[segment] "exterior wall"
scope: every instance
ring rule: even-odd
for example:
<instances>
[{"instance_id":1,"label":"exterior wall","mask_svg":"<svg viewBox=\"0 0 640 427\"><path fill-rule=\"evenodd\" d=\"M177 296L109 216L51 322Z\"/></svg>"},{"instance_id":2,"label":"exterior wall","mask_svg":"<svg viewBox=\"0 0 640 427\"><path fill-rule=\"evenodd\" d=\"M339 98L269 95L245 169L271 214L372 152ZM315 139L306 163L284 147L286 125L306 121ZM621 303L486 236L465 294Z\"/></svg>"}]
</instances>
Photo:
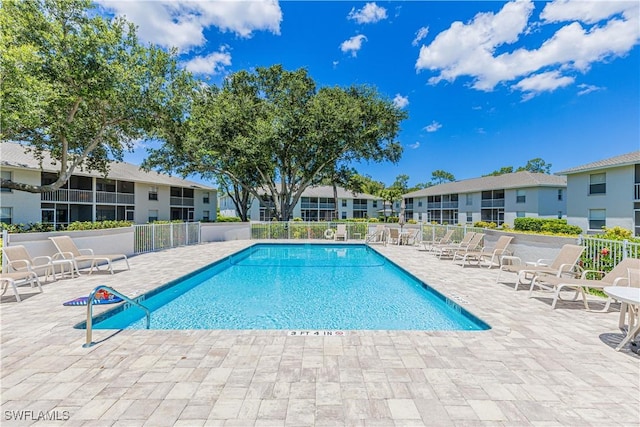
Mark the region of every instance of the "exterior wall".
<instances>
[{"instance_id":1,"label":"exterior wall","mask_svg":"<svg viewBox=\"0 0 640 427\"><path fill-rule=\"evenodd\" d=\"M194 220L198 221L202 220L204 215L204 211L209 211L209 221L213 221L216 219L217 203L217 192L213 190L207 190L195 189L194 194ZM206 193L210 194L209 195L209 202L204 204L204 198Z\"/></svg>"},{"instance_id":2,"label":"exterior wall","mask_svg":"<svg viewBox=\"0 0 640 427\"><path fill-rule=\"evenodd\" d=\"M36 223L41 222L41 202L39 194L34 194L21 191L12 190L11 192L0 192L0 207L12 207L12 221L14 224L25 223ZM27 184L40 185L40 172L26 169L16 169L8 167L4 167L1 169L11 172L13 181L22 182Z\"/></svg>"},{"instance_id":3,"label":"exterior wall","mask_svg":"<svg viewBox=\"0 0 640 427\"><path fill-rule=\"evenodd\" d=\"M545 218L557 218L560 216L566 220L567 215L567 189L559 187L555 188L550 188L546 187L538 189L538 216ZM562 200L558 200L558 190L562 190Z\"/></svg>"},{"instance_id":4,"label":"exterior wall","mask_svg":"<svg viewBox=\"0 0 640 427\"><path fill-rule=\"evenodd\" d=\"M606 227L610 228L618 226L630 230L634 229L633 217L634 207L634 165L627 166L594 170L582 173L568 174L567 179L567 215L568 223L580 227L585 231L594 233L602 230L589 230L589 209L606 209ZM606 172L606 193L590 195L589 191L591 174Z\"/></svg>"},{"instance_id":5,"label":"exterior wall","mask_svg":"<svg viewBox=\"0 0 640 427\"><path fill-rule=\"evenodd\" d=\"M170 186L164 185L155 185L151 183L134 182L134 223L147 223L149 218L149 210L158 210L158 220L170 220ZM42 221L41 210L41 193L30 193L14 190L10 192L0 192L0 206L12 208L12 220L13 224L24 223L38 223ZM194 220L201 220L203 210L210 210L210 219L214 219L216 215L217 198L215 189L206 190L196 189L194 193ZM11 167L2 167L3 171L7 170L12 172L13 181L36 185L41 185L41 174L39 170L9 168ZM148 200L149 189L153 186L158 187L158 200ZM205 192L210 192L210 204L206 205L202 203L202 197ZM94 202L92 206L92 218L95 218L95 207L98 203ZM93 187L95 190L95 178L93 178Z\"/></svg>"}]
</instances>

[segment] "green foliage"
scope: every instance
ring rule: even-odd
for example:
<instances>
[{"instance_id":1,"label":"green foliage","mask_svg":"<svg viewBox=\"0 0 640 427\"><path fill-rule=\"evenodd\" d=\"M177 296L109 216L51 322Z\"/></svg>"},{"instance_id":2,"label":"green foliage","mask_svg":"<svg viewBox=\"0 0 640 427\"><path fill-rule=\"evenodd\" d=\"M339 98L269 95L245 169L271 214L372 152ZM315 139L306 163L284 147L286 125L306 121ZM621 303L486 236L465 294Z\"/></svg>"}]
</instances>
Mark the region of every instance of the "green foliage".
<instances>
[{"instance_id":1,"label":"green foliage","mask_svg":"<svg viewBox=\"0 0 640 427\"><path fill-rule=\"evenodd\" d=\"M121 18L107 19L96 12L90 0L61 1L57 0L5 1L0 8L0 52L2 114L0 118L0 140L26 141L37 160L42 160L43 152L49 150L58 170L58 180L50 185L36 185L2 180L2 186L35 193L59 189L78 167L107 174L110 160L122 160L123 150L132 148L134 141L147 138L169 139L180 126L186 114L193 81L189 74L179 68L176 53L141 44L137 39L135 26Z\"/></svg>"},{"instance_id":2,"label":"green foliage","mask_svg":"<svg viewBox=\"0 0 640 427\"><path fill-rule=\"evenodd\" d=\"M417 221L413 219L409 219L407 222L407 224L415 224L419 223Z\"/></svg>"},{"instance_id":3,"label":"green foliage","mask_svg":"<svg viewBox=\"0 0 640 427\"><path fill-rule=\"evenodd\" d=\"M546 163L543 159L539 158L535 158L527 161L526 165L521 166L514 170L514 166L506 166L492 172L488 174L482 176L497 176L505 174L523 171L527 171L535 173L542 173L549 174L551 169L551 164Z\"/></svg>"},{"instance_id":4,"label":"green foliage","mask_svg":"<svg viewBox=\"0 0 640 427\"><path fill-rule=\"evenodd\" d=\"M391 217L387 217L386 220L387 223L398 223L399 219L400 218L393 216L389 216Z\"/></svg>"},{"instance_id":5,"label":"green foliage","mask_svg":"<svg viewBox=\"0 0 640 427\"><path fill-rule=\"evenodd\" d=\"M38 232L46 232L53 231L53 225L46 223L30 223L26 224L22 223L18 224L12 224L0 223L0 229L6 230L10 233L15 233Z\"/></svg>"},{"instance_id":6,"label":"green foliage","mask_svg":"<svg viewBox=\"0 0 640 427\"><path fill-rule=\"evenodd\" d=\"M627 240L636 242L640 242L640 238L634 238L631 231L618 226L611 228L604 228L603 233L595 236L596 237L609 240Z\"/></svg>"},{"instance_id":7,"label":"green foliage","mask_svg":"<svg viewBox=\"0 0 640 427\"><path fill-rule=\"evenodd\" d=\"M479 221L473 224L474 227L490 229L495 229L497 228L497 224L494 222Z\"/></svg>"},{"instance_id":8,"label":"green foliage","mask_svg":"<svg viewBox=\"0 0 640 427\"><path fill-rule=\"evenodd\" d=\"M554 234L559 234L578 235L582 233L582 229L576 226L568 225L566 220L562 219L526 218L516 218L514 221L514 226L515 230Z\"/></svg>"},{"instance_id":9,"label":"green foliage","mask_svg":"<svg viewBox=\"0 0 640 427\"><path fill-rule=\"evenodd\" d=\"M452 182L456 181L454 175L450 173L443 170L436 170L432 172L432 176L431 181L435 184L441 184L447 182Z\"/></svg>"},{"instance_id":10,"label":"green foliage","mask_svg":"<svg viewBox=\"0 0 640 427\"><path fill-rule=\"evenodd\" d=\"M239 217L234 217L218 216L216 220L216 222L242 222L242 219Z\"/></svg>"},{"instance_id":11,"label":"green foliage","mask_svg":"<svg viewBox=\"0 0 640 427\"><path fill-rule=\"evenodd\" d=\"M77 221L69 224L66 228L67 231L93 230L100 229L107 229L114 228L129 227L133 225L133 223L128 221L111 221L83 222Z\"/></svg>"},{"instance_id":12,"label":"green foliage","mask_svg":"<svg viewBox=\"0 0 640 427\"><path fill-rule=\"evenodd\" d=\"M378 223L379 221L379 219L377 218L370 218L369 217L368 222L373 223Z\"/></svg>"},{"instance_id":13,"label":"green foliage","mask_svg":"<svg viewBox=\"0 0 640 427\"><path fill-rule=\"evenodd\" d=\"M183 173L208 171L225 176L259 198L258 189L264 189L273 203L277 218L289 218L304 189L329 177L346 164L359 161L398 161L403 147L395 139L400 130L399 124L408 115L371 87L363 86L318 88L306 70L286 71L280 64L267 68L259 67L251 71L239 71L226 78L221 87L200 88L186 126L182 130L181 138L170 140L158 150L153 150L144 166ZM249 169L256 173L250 177L246 174ZM257 174L258 181L251 180Z\"/></svg>"}]
</instances>

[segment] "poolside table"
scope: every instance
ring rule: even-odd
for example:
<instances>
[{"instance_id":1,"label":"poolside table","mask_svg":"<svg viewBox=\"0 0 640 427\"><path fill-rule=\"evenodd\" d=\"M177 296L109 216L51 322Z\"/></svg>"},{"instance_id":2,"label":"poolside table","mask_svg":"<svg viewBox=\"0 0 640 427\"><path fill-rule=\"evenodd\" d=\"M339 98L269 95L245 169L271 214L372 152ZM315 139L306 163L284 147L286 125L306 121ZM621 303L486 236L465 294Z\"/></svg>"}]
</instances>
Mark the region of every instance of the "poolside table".
<instances>
[{"instance_id":1,"label":"poolside table","mask_svg":"<svg viewBox=\"0 0 640 427\"><path fill-rule=\"evenodd\" d=\"M619 327L623 328L627 309L627 305L630 305L629 309L634 310L636 314L635 316L630 314L629 327L627 334L620 344L616 347L616 351L621 350L629 341L633 340L640 331L640 319L636 318L640 307L640 288L620 286L614 286L610 287L606 287L603 289L605 293L612 298L621 302L622 304L620 311Z\"/></svg>"}]
</instances>

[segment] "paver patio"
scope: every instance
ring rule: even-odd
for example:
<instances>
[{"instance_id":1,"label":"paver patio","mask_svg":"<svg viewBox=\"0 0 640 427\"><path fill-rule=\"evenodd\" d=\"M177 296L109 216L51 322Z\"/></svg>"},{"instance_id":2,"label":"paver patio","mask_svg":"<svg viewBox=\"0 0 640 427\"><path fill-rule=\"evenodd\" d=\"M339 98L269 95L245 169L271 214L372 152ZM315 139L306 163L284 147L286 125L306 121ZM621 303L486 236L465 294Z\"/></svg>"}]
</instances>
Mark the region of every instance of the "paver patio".
<instances>
[{"instance_id":1,"label":"paver patio","mask_svg":"<svg viewBox=\"0 0 640 427\"><path fill-rule=\"evenodd\" d=\"M492 330L477 332L375 331L348 331L344 337L289 337L285 331L158 331L154 330L94 331L95 347L84 349L85 331L72 328L86 317L86 307L63 307L62 302L84 295L99 284L107 284L130 296L140 294L254 243L250 241L233 241L186 247L131 257L129 272L115 262L116 275L105 273L43 284L44 294L25 295L31 291L22 286L23 302L16 303L10 290L0 304L1 334L1 425L130 426L333 426L465 426L469 425L524 426L640 426L640 358L627 348L620 352L613 351L623 334L617 329L618 312L587 313L580 302L560 305L556 310L550 310L550 298L527 298L527 291L496 283L497 270L460 267L411 247L379 246L375 248L439 291L452 298L492 326ZM55 416L60 420L35 420L40 416ZM96 306L95 314L111 307Z\"/></svg>"}]
</instances>

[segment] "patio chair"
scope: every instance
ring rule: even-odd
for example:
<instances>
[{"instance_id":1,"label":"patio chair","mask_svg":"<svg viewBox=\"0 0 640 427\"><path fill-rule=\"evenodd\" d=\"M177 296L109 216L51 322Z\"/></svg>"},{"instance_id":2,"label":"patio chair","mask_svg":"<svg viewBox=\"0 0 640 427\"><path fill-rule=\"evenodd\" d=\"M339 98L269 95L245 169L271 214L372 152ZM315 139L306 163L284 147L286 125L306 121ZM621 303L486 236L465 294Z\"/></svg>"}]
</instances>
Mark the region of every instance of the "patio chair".
<instances>
[{"instance_id":1,"label":"patio chair","mask_svg":"<svg viewBox=\"0 0 640 427\"><path fill-rule=\"evenodd\" d=\"M400 230L397 228L388 228L387 235L388 239L387 239L389 243L392 243L398 245L400 244Z\"/></svg>"},{"instance_id":2,"label":"patio chair","mask_svg":"<svg viewBox=\"0 0 640 427\"><path fill-rule=\"evenodd\" d=\"M531 283L529 294L530 299L533 296L534 288L538 287L541 290L545 290L553 292L553 299L551 308L555 309L558 300L562 300L560 293L564 290L571 290L575 291L574 298L570 301L576 301L578 296L582 296L585 308L589 309L585 291L588 288L601 290L605 287L612 286L640 286L632 277L632 271L636 270L640 270L640 259L632 258L625 258L618 263L612 270L607 273L601 271L589 270L583 271L580 278L560 277L542 272L536 274ZM600 311L607 312L613 299L608 298L603 309ZM598 274L602 276L600 280L586 278L591 274Z\"/></svg>"},{"instance_id":3,"label":"patio chair","mask_svg":"<svg viewBox=\"0 0 640 427\"><path fill-rule=\"evenodd\" d=\"M373 232L368 233L365 237L365 243L384 243L386 236L386 230L384 224L378 224Z\"/></svg>"},{"instance_id":4,"label":"patio chair","mask_svg":"<svg viewBox=\"0 0 640 427\"><path fill-rule=\"evenodd\" d=\"M453 249L453 250L458 249L462 247L466 247L473 238L476 233L474 232L466 232L460 242L454 243L456 242L450 242L442 244L435 244L431 245L431 252L437 252L437 256L441 256L444 250Z\"/></svg>"},{"instance_id":5,"label":"patio chair","mask_svg":"<svg viewBox=\"0 0 640 427\"><path fill-rule=\"evenodd\" d=\"M406 235L402 236L402 243L406 245L416 245L418 242L418 237L422 230L418 229L414 229L409 231L408 231Z\"/></svg>"},{"instance_id":6,"label":"patio chair","mask_svg":"<svg viewBox=\"0 0 640 427\"><path fill-rule=\"evenodd\" d=\"M57 280L55 269L56 266L60 266L61 277L64 277L65 271L65 267L68 267L72 278L74 277L73 264L71 260L60 259L54 260L49 256L42 256L32 257L23 245L17 245L13 246L6 246L2 248L3 253L9 267L14 271L29 271L33 272L37 275L39 271L44 271L45 279L46 282L51 274L53 280Z\"/></svg>"},{"instance_id":7,"label":"patio chair","mask_svg":"<svg viewBox=\"0 0 640 427\"><path fill-rule=\"evenodd\" d=\"M452 238L454 233L454 229L448 229L445 233L441 238L433 240L424 240L421 242L424 246L424 251L432 251L434 246L439 245L443 245L452 244Z\"/></svg>"},{"instance_id":8,"label":"patio chair","mask_svg":"<svg viewBox=\"0 0 640 427\"><path fill-rule=\"evenodd\" d=\"M451 260L455 260L456 256L462 256L467 253L476 252L482 249L482 245L485 235L484 233L475 233L474 235L467 245L456 249L452 248L445 248L441 251L440 256L440 260L444 256L453 258Z\"/></svg>"},{"instance_id":9,"label":"patio chair","mask_svg":"<svg viewBox=\"0 0 640 427\"><path fill-rule=\"evenodd\" d=\"M453 259L454 264L459 259L463 268L467 263L470 265L475 262L479 267L483 261L487 263L487 267L490 268L495 265L500 266L502 257L511 254L507 249L513 238L512 236L506 236L504 235L499 237L493 249L491 250L483 248L481 251L455 251Z\"/></svg>"},{"instance_id":10,"label":"patio chair","mask_svg":"<svg viewBox=\"0 0 640 427\"><path fill-rule=\"evenodd\" d=\"M519 257L511 256L502 256L503 261L496 279L496 283L499 283L503 271L517 274L513 290L517 290L519 284L530 284L536 273L548 273L559 277L568 275L575 277L577 263L584 249L582 245L564 244L555 259L551 260L540 259L537 261L524 264Z\"/></svg>"},{"instance_id":11,"label":"patio chair","mask_svg":"<svg viewBox=\"0 0 640 427\"><path fill-rule=\"evenodd\" d=\"M439 259L442 259L444 257L449 257L453 258L454 253L457 251L472 251L477 250L482 246L480 246L485 235L482 233L469 232L464 235L462 240L458 244L439 245L435 247L435 251L437 251Z\"/></svg>"},{"instance_id":12,"label":"patio chair","mask_svg":"<svg viewBox=\"0 0 640 427\"><path fill-rule=\"evenodd\" d=\"M109 270L114 275L112 264L114 260L124 259L127 265L127 269L131 269L130 268L126 254L103 254L95 255L92 249L78 249L70 236L57 236L55 237L49 237L56 247L60 255L63 259L72 260L75 269L79 276L79 268L78 263L83 262L91 262L89 274L93 273L94 267L97 271L100 262L106 262Z\"/></svg>"},{"instance_id":13,"label":"patio chair","mask_svg":"<svg viewBox=\"0 0 640 427\"><path fill-rule=\"evenodd\" d=\"M334 239L335 241L340 240L346 241L347 239L347 231L346 224L338 224L337 227L336 231L334 234Z\"/></svg>"},{"instance_id":14,"label":"patio chair","mask_svg":"<svg viewBox=\"0 0 640 427\"><path fill-rule=\"evenodd\" d=\"M9 273L0 273L0 284L2 284L2 290L0 295L4 295L9 287L12 287L17 302L21 302L21 300L17 287L29 283L33 289L36 284L41 294L43 291L38 276L32 271L24 270L26 271L20 271Z\"/></svg>"}]
</instances>

